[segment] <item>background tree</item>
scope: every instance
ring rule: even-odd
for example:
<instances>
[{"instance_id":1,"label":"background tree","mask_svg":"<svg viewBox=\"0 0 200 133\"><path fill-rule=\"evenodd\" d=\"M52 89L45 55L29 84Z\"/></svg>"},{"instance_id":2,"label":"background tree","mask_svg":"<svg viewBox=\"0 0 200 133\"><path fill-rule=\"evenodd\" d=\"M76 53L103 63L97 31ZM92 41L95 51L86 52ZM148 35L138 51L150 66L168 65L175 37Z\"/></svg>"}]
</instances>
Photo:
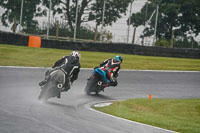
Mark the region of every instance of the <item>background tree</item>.
<instances>
[{"instance_id":1,"label":"background tree","mask_svg":"<svg viewBox=\"0 0 200 133\"><path fill-rule=\"evenodd\" d=\"M34 17L42 17L47 16L48 9L49 7L49 0L33 0L35 1L24 0L23 16L22 21L23 31L27 33L38 33L38 22L36 18ZM83 25L84 23L85 22L96 21L97 25L97 26L101 24L102 21L103 5L104 0L79 0L78 9L77 30L77 34L80 33L81 29L85 29ZM76 4L77 0L51 0L52 2L52 6L51 8L54 16L55 16L59 15L63 20L67 20L67 23L69 27L69 31L73 32L74 30L75 23L76 9ZM20 17L21 1L23 0L1 0L0 2L0 6L4 8L5 10L1 18L1 20L4 26L8 26L11 24L13 24L12 28L14 32L15 27L19 25ZM122 14L126 14L127 8L131 0L127 0L123 1L119 0L105 0L106 4L105 16L104 21L104 26L108 25L112 25L112 23L117 21L117 19L121 18ZM16 21L14 21L15 19L14 18L16 17ZM79 37L80 34L76 36ZM80 27L83 26L82 28Z\"/></svg>"},{"instance_id":2,"label":"background tree","mask_svg":"<svg viewBox=\"0 0 200 133\"><path fill-rule=\"evenodd\" d=\"M111 0L109 1L105 0L105 13L104 22L104 26L108 25L112 25L112 23L117 21L121 16L122 14L126 14L127 8L131 0L127 0L123 1L119 0ZM98 27L102 22L103 6L104 0L96 0L96 2L92 4L91 11L89 14L89 21L96 21L96 26L95 30L96 32L94 33L98 33L97 32Z\"/></svg>"},{"instance_id":3,"label":"background tree","mask_svg":"<svg viewBox=\"0 0 200 133\"><path fill-rule=\"evenodd\" d=\"M20 16L21 4L21 0L1 0L0 2L0 6L5 9L5 11L2 15L1 20L2 24L7 27L11 24L13 24L12 28L13 27L16 27L20 22ZM36 0L32 1L28 0L24 0L24 4L23 15L22 21L23 31L26 32L28 31L30 34L30 32L34 32L37 28L38 24L37 20L33 20L34 16L35 18L36 8L37 6L40 2L40 0ZM13 30L14 32L14 29Z\"/></svg>"},{"instance_id":4,"label":"background tree","mask_svg":"<svg viewBox=\"0 0 200 133\"><path fill-rule=\"evenodd\" d=\"M77 31L79 31L82 23L96 20L97 25L99 25L101 24L103 8L103 0L79 0L79 6L77 22ZM76 4L77 0L52 0L52 5L53 15L60 14L62 18L67 20L71 31L74 31L75 20L76 10ZM130 0L120 1L122 0L106 0L106 7L104 23L106 25L110 25L114 22L119 18L121 17L122 13L126 13ZM49 7L49 0L43 0L43 2L42 2L44 6Z\"/></svg>"},{"instance_id":5,"label":"background tree","mask_svg":"<svg viewBox=\"0 0 200 133\"><path fill-rule=\"evenodd\" d=\"M73 31L70 30L68 24L64 23L59 23L59 37L64 37L66 38L67 36L68 40L69 40L73 38ZM80 31L85 34L79 34L79 38L83 39L92 40L93 40L94 34L95 34L93 28L92 28L88 25L83 25L85 26L81 26ZM49 35L51 36L55 36L56 32L57 25L56 22L52 22L49 27ZM47 30L47 26L46 24L44 25L37 30L39 32L37 33L43 35L46 34ZM99 33L98 36L100 35Z\"/></svg>"},{"instance_id":6,"label":"background tree","mask_svg":"<svg viewBox=\"0 0 200 133\"><path fill-rule=\"evenodd\" d=\"M132 14L131 18L131 23L132 25L137 27L143 25L144 25L145 15L146 15L148 19L156 8L157 4L159 4L159 17L158 22L157 33L156 37L159 39L163 38L169 40L171 39L171 35L173 28L178 28L175 32L175 38L184 38L188 37L188 34L192 34L196 36L199 34L200 30L200 23L199 25L200 17L200 1L198 0L189 0L191 1L183 0L149 0L148 9L147 15L146 10L147 2L143 7L140 12ZM150 26L146 29L145 30L144 35L147 36L152 36L153 34L155 23L155 14L152 20L151 19Z\"/></svg>"}]
</instances>

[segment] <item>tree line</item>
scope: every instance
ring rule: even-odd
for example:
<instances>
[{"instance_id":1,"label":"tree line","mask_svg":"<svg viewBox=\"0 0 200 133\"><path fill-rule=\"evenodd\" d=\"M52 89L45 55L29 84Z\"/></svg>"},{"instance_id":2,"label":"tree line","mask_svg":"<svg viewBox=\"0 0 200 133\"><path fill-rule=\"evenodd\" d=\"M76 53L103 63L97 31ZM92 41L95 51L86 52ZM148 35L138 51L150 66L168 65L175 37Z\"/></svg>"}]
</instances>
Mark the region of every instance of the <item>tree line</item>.
<instances>
[{"instance_id":1,"label":"tree line","mask_svg":"<svg viewBox=\"0 0 200 133\"><path fill-rule=\"evenodd\" d=\"M200 0L149 0L143 7L140 12L132 14L131 18L131 24L136 27L143 25L145 25L147 21L150 17L156 8L159 6L157 30L156 38L158 40L156 44L160 46L170 47L170 42L171 42L173 38L175 42L175 47L189 47L198 48L198 42L195 41L194 38L199 35L200 29ZM150 21L148 27L147 25L145 29L141 37L142 38L151 36L154 34L155 26L155 18ZM172 39L172 35L174 36Z\"/></svg>"}]
</instances>

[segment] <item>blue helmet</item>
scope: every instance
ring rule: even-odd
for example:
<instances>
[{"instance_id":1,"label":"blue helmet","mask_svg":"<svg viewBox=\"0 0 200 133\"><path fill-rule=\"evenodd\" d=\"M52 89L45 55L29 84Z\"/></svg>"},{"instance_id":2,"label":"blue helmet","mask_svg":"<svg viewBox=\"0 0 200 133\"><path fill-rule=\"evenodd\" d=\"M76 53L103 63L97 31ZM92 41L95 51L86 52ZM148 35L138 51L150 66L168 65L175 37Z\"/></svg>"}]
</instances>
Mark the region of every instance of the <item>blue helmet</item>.
<instances>
[{"instance_id":1,"label":"blue helmet","mask_svg":"<svg viewBox=\"0 0 200 133\"><path fill-rule=\"evenodd\" d=\"M119 55L117 55L113 58L116 59L118 62L119 60L122 64L123 58Z\"/></svg>"}]
</instances>

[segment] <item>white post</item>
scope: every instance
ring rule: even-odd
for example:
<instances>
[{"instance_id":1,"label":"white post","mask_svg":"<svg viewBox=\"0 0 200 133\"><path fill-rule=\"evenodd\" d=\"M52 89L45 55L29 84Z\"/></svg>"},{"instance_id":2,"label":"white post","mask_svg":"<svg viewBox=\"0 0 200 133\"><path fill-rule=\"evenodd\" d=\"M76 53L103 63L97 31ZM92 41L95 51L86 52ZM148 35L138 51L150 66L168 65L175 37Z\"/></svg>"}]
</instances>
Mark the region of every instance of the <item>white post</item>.
<instances>
[{"instance_id":1,"label":"white post","mask_svg":"<svg viewBox=\"0 0 200 133\"><path fill-rule=\"evenodd\" d=\"M159 9L159 5L157 5L157 10L156 17L155 26L154 33L153 42L152 46L155 46L155 42L156 38L157 27L158 15Z\"/></svg>"},{"instance_id":2,"label":"white post","mask_svg":"<svg viewBox=\"0 0 200 133\"><path fill-rule=\"evenodd\" d=\"M129 37L130 25L131 18L132 8L132 4L134 0L131 1L131 2L129 15L128 28L127 40L127 44L129 41Z\"/></svg>"},{"instance_id":3,"label":"white post","mask_svg":"<svg viewBox=\"0 0 200 133\"><path fill-rule=\"evenodd\" d=\"M146 2L146 6L145 19L145 24L147 20L148 7L148 4L150 3Z\"/></svg>"},{"instance_id":4,"label":"white post","mask_svg":"<svg viewBox=\"0 0 200 133\"><path fill-rule=\"evenodd\" d=\"M50 21L51 15L50 17L51 13L51 0L49 2L49 12L48 21L47 34L47 38L48 40L49 33Z\"/></svg>"},{"instance_id":5,"label":"white post","mask_svg":"<svg viewBox=\"0 0 200 133\"><path fill-rule=\"evenodd\" d=\"M22 24L22 20L23 10L23 6L24 0L21 1L21 6L20 19L20 23L19 32L21 32Z\"/></svg>"},{"instance_id":6,"label":"white post","mask_svg":"<svg viewBox=\"0 0 200 133\"><path fill-rule=\"evenodd\" d=\"M103 7L102 21L101 32L100 41L103 42L103 28L104 22L105 8L105 0L104 0Z\"/></svg>"},{"instance_id":7,"label":"white post","mask_svg":"<svg viewBox=\"0 0 200 133\"><path fill-rule=\"evenodd\" d=\"M75 43L76 39L76 35L77 25L78 11L78 0L77 0L76 5L76 12L75 21L74 34L74 39L73 39Z\"/></svg>"}]
</instances>

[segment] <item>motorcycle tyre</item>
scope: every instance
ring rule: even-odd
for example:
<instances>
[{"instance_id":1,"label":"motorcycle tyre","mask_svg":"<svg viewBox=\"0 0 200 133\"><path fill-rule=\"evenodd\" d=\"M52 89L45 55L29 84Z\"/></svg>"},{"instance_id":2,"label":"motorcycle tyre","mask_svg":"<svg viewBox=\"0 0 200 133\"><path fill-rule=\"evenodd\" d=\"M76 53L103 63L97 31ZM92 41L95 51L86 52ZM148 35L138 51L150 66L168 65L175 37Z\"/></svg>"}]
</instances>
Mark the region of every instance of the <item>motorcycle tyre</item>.
<instances>
[{"instance_id":1,"label":"motorcycle tyre","mask_svg":"<svg viewBox=\"0 0 200 133\"><path fill-rule=\"evenodd\" d=\"M91 92L94 92L93 90L94 90L95 82L97 81L94 78L92 78L88 80L86 87L85 87L85 91L87 95L90 95ZM95 92L96 92L96 91Z\"/></svg>"},{"instance_id":2,"label":"motorcycle tyre","mask_svg":"<svg viewBox=\"0 0 200 133\"><path fill-rule=\"evenodd\" d=\"M53 81L48 81L46 85L43 87L42 88L39 96L38 97L39 100L45 102L49 99L49 98L54 97L56 96L56 94L53 96L52 95L50 91L55 91L53 89L57 88L57 84L55 87L49 87L50 85L49 86L50 82L51 82Z\"/></svg>"}]
</instances>

